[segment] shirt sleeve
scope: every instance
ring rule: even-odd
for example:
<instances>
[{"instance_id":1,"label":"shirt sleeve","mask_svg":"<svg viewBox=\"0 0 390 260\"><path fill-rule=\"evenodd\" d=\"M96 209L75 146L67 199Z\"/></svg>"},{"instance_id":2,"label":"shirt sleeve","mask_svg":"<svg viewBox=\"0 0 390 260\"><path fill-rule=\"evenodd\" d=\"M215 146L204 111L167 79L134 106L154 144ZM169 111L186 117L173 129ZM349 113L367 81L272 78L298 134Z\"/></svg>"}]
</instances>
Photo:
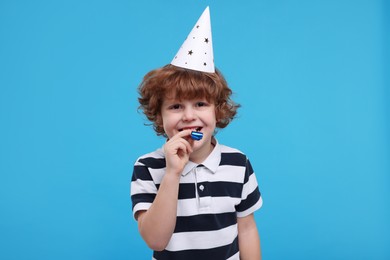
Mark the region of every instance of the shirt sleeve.
<instances>
[{"instance_id":1,"label":"shirt sleeve","mask_svg":"<svg viewBox=\"0 0 390 260\"><path fill-rule=\"evenodd\" d=\"M137 161L134 166L132 178L130 188L131 192L131 196L133 216L135 218L137 211L148 210L152 204L156 196L157 192L157 188L147 167L138 161Z\"/></svg>"},{"instance_id":2,"label":"shirt sleeve","mask_svg":"<svg viewBox=\"0 0 390 260\"><path fill-rule=\"evenodd\" d=\"M262 205L262 199L254 171L249 160L247 158L245 168L245 174L242 192L241 199L241 203L236 206L237 217L244 217L249 215L260 208Z\"/></svg>"}]
</instances>

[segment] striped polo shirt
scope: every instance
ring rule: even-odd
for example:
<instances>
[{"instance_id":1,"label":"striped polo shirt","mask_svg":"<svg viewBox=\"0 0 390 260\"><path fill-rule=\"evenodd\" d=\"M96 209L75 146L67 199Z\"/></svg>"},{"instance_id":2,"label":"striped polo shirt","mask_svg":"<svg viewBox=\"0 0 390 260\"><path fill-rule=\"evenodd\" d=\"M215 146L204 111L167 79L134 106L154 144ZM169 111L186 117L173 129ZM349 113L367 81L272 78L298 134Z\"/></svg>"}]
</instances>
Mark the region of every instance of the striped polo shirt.
<instances>
[{"instance_id":1,"label":"striped polo shirt","mask_svg":"<svg viewBox=\"0 0 390 260\"><path fill-rule=\"evenodd\" d=\"M244 154L236 149L221 145L214 139L215 146L212 152L203 163L199 164L189 161L182 172L180 181L178 199L176 227L170 241L164 251L153 251L153 259L162 260L168 259L203 260L211 259L215 260L224 259L234 260L239 258L237 217L244 217L252 213L262 206L262 200L255 175L250 162ZM135 164L131 184L131 197L134 216L139 211L148 210L153 202L165 173L166 162L162 148L140 157Z\"/></svg>"}]
</instances>

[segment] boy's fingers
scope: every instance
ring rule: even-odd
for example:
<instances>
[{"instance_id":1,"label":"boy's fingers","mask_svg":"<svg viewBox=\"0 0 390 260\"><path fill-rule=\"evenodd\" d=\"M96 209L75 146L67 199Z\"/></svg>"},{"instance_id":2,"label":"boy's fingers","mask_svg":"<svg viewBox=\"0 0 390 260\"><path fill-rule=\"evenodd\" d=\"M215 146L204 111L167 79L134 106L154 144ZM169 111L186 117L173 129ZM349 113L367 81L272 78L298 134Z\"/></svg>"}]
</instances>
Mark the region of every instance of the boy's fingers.
<instances>
[{"instance_id":1,"label":"boy's fingers","mask_svg":"<svg viewBox=\"0 0 390 260\"><path fill-rule=\"evenodd\" d=\"M178 138L182 138L190 135L192 131L193 130L188 129L186 130L184 130L179 132L174 136L180 137Z\"/></svg>"},{"instance_id":2,"label":"boy's fingers","mask_svg":"<svg viewBox=\"0 0 390 260\"><path fill-rule=\"evenodd\" d=\"M192 151L193 140L190 138L185 138L189 136L190 136L192 131L191 129L187 129L179 132L170 139L169 142L172 145L177 142L181 143L185 146L184 147L180 145L179 149L181 149L185 150L186 153L192 153L193 149Z\"/></svg>"}]
</instances>

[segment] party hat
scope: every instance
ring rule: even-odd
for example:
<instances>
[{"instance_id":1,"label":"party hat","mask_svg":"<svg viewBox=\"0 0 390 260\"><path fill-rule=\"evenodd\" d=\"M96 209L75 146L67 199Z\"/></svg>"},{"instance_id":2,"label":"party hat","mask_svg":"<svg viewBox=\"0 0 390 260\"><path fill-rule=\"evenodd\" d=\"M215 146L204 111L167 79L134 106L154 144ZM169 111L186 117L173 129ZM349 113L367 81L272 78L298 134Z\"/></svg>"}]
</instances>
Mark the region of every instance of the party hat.
<instances>
[{"instance_id":1,"label":"party hat","mask_svg":"<svg viewBox=\"0 0 390 260\"><path fill-rule=\"evenodd\" d=\"M213 55L212 39L209 6L204 11L188 36L172 61L171 64L180 67L199 71L206 72L214 73L215 71Z\"/></svg>"}]
</instances>

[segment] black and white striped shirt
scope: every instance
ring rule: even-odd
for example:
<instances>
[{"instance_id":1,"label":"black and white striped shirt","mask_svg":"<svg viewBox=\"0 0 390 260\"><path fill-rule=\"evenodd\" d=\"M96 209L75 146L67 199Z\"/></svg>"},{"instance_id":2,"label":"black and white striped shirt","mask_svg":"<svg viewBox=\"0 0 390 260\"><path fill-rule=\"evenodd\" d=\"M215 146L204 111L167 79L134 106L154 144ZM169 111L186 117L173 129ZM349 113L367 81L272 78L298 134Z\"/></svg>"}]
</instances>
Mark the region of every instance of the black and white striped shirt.
<instances>
[{"instance_id":1,"label":"black and white striped shirt","mask_svg":"<svg viewBox=\"0 0 390 260\"><path fill-rule=\"evenodd\" d=\"M234 260L239 258L237 217L244 217L252 213L262 206L262 200L253 169L249 161L245 155L236 149L221 145L217 141L212 152L202 164L188 162L184 169L180 180L177 211L176 227L169 243L163 252L153 252L153 259L162 260L169 259L204 260L211 259L215 260L222 259ZM142 210L148 210L153 202L165 173L165 157L162 148L141 157L135 162L131 185L131 196L133 207L133 215Z\"/></svg>"}]
</instances>

